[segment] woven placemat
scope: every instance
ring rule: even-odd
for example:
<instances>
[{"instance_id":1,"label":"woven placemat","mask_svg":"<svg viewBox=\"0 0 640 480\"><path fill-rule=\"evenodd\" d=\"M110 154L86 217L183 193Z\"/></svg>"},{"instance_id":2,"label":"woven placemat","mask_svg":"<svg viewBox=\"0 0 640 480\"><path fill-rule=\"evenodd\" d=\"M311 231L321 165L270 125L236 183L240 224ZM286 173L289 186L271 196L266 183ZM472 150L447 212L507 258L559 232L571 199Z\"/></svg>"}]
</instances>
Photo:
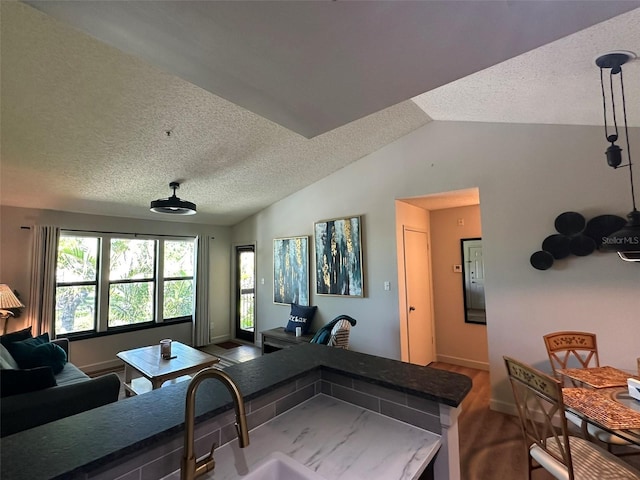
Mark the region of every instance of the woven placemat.
<instances>
[{"instance_id":1,"label":"woven placemat","mask_svg":"<svg viewBox=\"0 0 640 480\"><path fill-rule=\"evenodd\" d=\"M612 399L610 395L602 391L583 388L563 388L563 398L566 406L582 413L607 428L615 430L640 429L640 413L633 410Z\"/></svg>"},{"instance_id":2,"label":"woven placemat","mask_svg":"<svg viewBox=\"0 0 640 480\"><path fill-rule=\"evenodd\" d=\"M631 374L609 366L602 367L565 369L561 370L562 374L592 387L597 388L606 388L622 386L626 386L628 378L632 377Z\"/></svg>"}]
</instances>

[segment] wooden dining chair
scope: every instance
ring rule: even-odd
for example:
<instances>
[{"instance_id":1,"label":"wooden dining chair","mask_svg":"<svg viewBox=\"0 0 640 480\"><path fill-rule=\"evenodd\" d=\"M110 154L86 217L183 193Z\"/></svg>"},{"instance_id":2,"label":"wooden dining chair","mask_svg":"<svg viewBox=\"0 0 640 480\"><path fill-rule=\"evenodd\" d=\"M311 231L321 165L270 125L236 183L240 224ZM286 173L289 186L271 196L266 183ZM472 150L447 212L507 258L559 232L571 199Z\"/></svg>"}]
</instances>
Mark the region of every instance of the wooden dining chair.
<instances>
[{"instance_id":1,"label":"wooden dining chair","mask_svg":"<svg viewBox=\"0 0 640 480\"><path fill-rule=\"evenodd\" d=\"M561 369L574 368L600 367L599 362L596 334L587 332L569 331L561 331L548 334L543 336L547 352L554 375L559 381L564 382L563 378L557 371Z\"/></svg>"},{"instance_id":2,"label":"wooden dining chair","mask_svg":"<svg viewBox=\"0 0 640 480\"><path fill-rule=\"evenodd\" d=\"M600 367L596 334L588 332L574 331L558 331L543 336L548 356L554 376L564 386L567 381L566 377L562 376L557 370L568 368L587 368ZM567 419L581 429L583 436L587 439L597 439L605 444L608 451L612 451L612 446L628 446L630 443L615 435L586 422L576 415L566 412ZM579 382L571 379L571 384L565 386L581 387ZM620 455L636 454L640 453L635 449L630 452L624 451Z\"/></svg>"},{"instance_id":3,"label":"wooden dining chair","mask_svg":"<svg viewBox=\"0 0 640 480\"><path fill-rule=\"evenodd\" d=\"M599 446L582 438L569 435L562 393L562 385L559 380L538 370L531 366L508 356L503 356L520 421L528 464L528 479L532 480L532 471L542 467L556 478L569 480L596 479L639 480L640 472Z\"/></svg>"}]
</instances>

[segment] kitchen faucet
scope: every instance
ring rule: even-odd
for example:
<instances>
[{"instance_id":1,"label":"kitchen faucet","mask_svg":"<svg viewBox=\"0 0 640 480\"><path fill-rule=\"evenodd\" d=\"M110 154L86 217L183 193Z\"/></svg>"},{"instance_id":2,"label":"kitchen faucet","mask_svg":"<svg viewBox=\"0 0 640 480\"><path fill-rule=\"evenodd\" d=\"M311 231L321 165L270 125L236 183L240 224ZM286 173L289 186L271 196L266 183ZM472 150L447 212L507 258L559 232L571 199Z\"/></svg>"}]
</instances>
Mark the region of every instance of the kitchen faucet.
<instances>
[{"instance_id":1,"label":"kitchen faucet","mask_svg":"<svg viewBox=\"0 0 640 480\"><path fill-rule=\"evenodd\" d=\"M191 380L187 390L185 412L185 438L183 455L181 465L181 480L192 480L214 469L215 465L213 454L216 444L212 445L210 453L204 458L198 461L195 456L194 447L195 423L195 398L197 389L202 382L209 378L217 379L227 388L234 402L236 420L235 424L240 448L244 448L249 445L249 438L243 398L238 387L227 373L213 367L209 367L198 372Z\"/></svg>"}]
</instances>

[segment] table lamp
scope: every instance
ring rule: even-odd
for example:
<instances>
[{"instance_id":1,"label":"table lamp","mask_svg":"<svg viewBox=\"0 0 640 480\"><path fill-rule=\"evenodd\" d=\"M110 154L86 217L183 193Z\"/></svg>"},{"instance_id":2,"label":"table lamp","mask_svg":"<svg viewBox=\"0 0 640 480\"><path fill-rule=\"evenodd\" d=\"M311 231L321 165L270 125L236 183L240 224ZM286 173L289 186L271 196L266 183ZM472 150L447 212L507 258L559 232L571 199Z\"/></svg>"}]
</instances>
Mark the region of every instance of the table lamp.
<instances>
[{"instance_id":1,"label":"table lamp","mask_svg":"<svg viewBox=\"0 0 640 480\"><path fill-rule=\"evenodd\" d=\"M24 308L24 305L20 301L15 295L12 290L8 285L4 284L0 284L0 318L4 319L3 335L6 334L7 326L8 321L10 317L14 316L14 313L7 309Z\"/></svg>"}]
</instances>

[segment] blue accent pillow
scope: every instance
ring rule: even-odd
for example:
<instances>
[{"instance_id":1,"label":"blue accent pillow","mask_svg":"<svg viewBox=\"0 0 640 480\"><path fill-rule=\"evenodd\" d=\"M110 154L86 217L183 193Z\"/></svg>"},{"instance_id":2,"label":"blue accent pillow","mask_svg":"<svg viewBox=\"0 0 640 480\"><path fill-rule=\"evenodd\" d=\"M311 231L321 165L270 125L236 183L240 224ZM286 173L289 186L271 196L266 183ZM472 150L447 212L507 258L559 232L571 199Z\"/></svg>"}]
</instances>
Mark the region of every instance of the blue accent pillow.
<instances>
[{"instance_id":1,"label":"blue accent pillow","mask_svg":"<svg viewBox=\"0 0 640 480\"><path fill-rule=\"evenodd\" d=\"M299 325L302 329L302 335L308 334L314 316L318 306L303 306L293 303L292 304L289 319L284 331L289 332L294 332Z\"/></svg>"},{"instance_id":2,"label":"blue accent pillow","mask_svg":"<svg viewBox=\"0 0 640 480\"><path fill-rule=\"evenodd\" d=\"M39 336L20 341L13 342L6 347L18 364L23 369L28 369L45 366L51 367L54 374L60 373L67 362L67 356L65 351L59 345L49 342L49 336L47 332Z\"/></svg>"}]
</instances>

